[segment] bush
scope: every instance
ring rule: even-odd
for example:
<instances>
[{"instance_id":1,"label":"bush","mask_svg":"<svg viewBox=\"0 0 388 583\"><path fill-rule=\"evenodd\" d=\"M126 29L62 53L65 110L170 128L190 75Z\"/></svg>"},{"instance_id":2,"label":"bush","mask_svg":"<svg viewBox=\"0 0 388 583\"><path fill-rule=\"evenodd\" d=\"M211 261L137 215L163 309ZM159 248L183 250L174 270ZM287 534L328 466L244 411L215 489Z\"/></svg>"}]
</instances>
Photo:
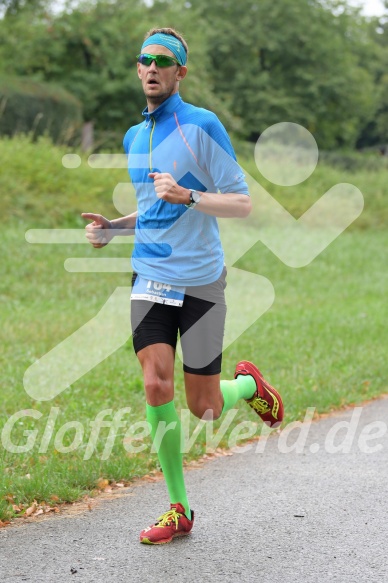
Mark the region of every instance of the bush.
<instances>
[{"instance_id":1,"label":"bush","mask_svg":"<svg viewBox=\"0 0 388 583\"><path fill-rule=\"evenodd\" d=\"M48 134L55 143L70 143L79 132L82 122L82 107L79 101L72 95L63 89L26 78L11 77L0 75L0 135L14 136L19 133L30 134L34 140L41 134Z\"/></svg>"},{"instance_id":2,"label":"bush","mask_svg":"<svg viewBox=\"0 0 388 583\"><path fill-rule=\"evenodd\" d=\"M377 172L388 168L388 160L377 148L374 150L353 152L351 151L346 152L336 151L320 151L319 154L320 160L329 166L341 169L349 172L362 171Z\"/></svg>"}]
</instances>

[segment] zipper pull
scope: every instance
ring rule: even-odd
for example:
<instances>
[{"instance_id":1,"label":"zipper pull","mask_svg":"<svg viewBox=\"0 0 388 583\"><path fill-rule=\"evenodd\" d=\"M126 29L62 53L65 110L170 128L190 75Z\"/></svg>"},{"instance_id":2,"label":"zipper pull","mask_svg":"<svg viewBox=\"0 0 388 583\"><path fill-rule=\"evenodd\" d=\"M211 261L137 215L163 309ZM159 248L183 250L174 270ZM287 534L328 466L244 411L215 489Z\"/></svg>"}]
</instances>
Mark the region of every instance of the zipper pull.
<instances>
[{"instance_id":1,"label":"zipper pull","mask_svg":"<svg viewBox=\"0 0 388 583\"><path fill-rule=\"evenodd\" d=\"M151 114L148 120L146 125L146 129L148 129L149 126L152 121L153 126L155 122L155 120L152 116Z\"/></svg>"}]
</instances>

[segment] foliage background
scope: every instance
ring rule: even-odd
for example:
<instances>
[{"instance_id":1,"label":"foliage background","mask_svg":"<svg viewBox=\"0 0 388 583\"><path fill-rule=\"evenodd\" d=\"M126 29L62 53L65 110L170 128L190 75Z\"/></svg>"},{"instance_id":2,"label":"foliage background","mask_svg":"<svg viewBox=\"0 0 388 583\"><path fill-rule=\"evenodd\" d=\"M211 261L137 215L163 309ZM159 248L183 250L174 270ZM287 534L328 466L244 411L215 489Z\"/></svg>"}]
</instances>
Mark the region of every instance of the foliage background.
<instances>
[{"instance_id":1,"label":"foliage background","mask_svg":"<svg viewBox=\"0 0 388 583\"><path fill-rule=\"evenodd\" d=\"M0 21L0 72L60 84L82 101L84 121L93 121L99 136L98 146L120 147L122 136L127 128L138 121L144 105L144 97L136 74L135 59L146 31L154 26L173 26L184 33L190 48L190 73L181 87L183 99L215 111L229 130L253 142L268 125L282 121L301 123L313 133L321 149L368 147L386 144L388 139L388 12L380 18L361 17L360 11L341 0L240 0L236 2L232 0L153 0L99 0L64 3L60 12L57 3L49 0L0 0L4 16Z\"/></svg>"}]
</instances>

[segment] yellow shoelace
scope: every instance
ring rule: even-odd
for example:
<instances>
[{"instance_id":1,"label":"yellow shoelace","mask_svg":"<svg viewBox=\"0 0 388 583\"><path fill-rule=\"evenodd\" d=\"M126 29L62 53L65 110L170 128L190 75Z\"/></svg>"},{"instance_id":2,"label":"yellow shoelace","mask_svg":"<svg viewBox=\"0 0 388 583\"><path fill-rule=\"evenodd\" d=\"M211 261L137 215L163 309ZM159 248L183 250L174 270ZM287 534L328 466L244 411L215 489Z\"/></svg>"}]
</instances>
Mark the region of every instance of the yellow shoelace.
<instances>
[{"instance_id":1,"label":"yellow shoelace","mask_svg":"<svg viewBox=\"0 0 388 583\"><path fill-rule=\"evenodd\" d=\"M175 509L171 509L162 515L158 518L156 523L155 526L160 527L169 526L174 520L176 528L178 529L178 521L182 514L177 512Z\"/></svg>"},{"instance_id":2,"label":"yellow shoelace","mask_svg":"<svg viewBox=\"0 0 388 583\"><path fill-rule=\"evenodd\" d=\"M256 397L249 402L252 408L256 411L261 414L271 411L270 407L268 402L260 397Z\"/></svg>"}]
</instances>

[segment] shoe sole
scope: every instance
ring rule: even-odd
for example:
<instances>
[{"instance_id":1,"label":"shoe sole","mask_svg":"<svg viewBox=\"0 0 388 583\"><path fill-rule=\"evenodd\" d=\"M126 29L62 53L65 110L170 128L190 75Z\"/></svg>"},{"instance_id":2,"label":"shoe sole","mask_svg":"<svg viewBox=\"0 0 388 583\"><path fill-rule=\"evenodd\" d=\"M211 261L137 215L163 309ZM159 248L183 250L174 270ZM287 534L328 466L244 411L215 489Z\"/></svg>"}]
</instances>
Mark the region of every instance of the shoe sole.
<instances>
[{"instance_id":1,"label":"shoe sole","mask_svg":"<svg viewBox=\"0 0 388 583\"><path fill-rule=\"evenodd\" d=\"M179 533L172 535L172 537L168 539L154 542L148 539L149 538L144 538L140 540L140 543L145 544L152 545L167 544L171 542L175 538L177 538L187 536L191 534L191 532L186 532L188 533Z\"/></svg>"}]
</instances>

